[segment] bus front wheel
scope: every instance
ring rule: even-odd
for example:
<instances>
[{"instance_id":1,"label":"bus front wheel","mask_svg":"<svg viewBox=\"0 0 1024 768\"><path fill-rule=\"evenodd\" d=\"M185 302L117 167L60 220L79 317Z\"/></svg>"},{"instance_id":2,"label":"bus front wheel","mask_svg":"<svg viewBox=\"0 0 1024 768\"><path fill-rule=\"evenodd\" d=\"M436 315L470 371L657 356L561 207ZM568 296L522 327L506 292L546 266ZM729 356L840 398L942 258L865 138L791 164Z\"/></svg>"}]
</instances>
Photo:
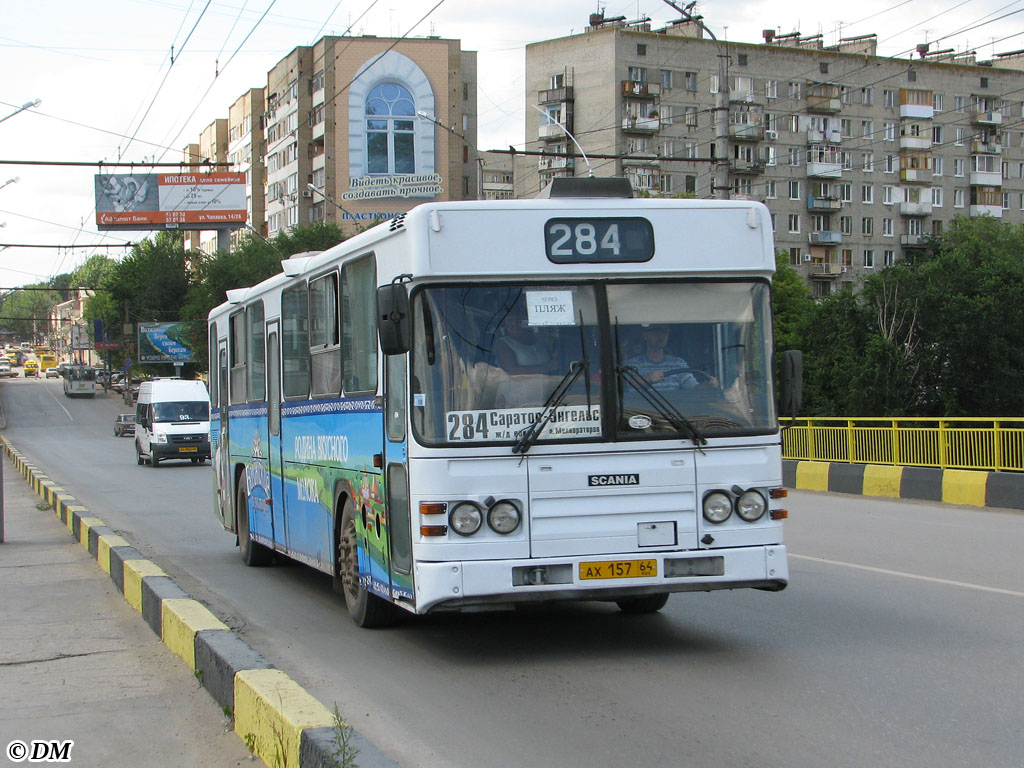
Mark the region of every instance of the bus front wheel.
<instances>
[{"instance_id":1,"label":"bus front wheel","mask_svg":"<svg viewBox=\"0 0 1024 768\"><path fill-rule=\"evenodd\" d=\"M265 566L270 564L272 557L272 551L263 545L256 542L251 538L249 527L249 514L247 494L244 484L240 479L236 500L236 528L241 556L244 563L249 566Z\"/></svg>"},{"instance_id":2,"label":"bus front wheel","mask_svg":"<svg viewBox=\"0 0 1024 768\"><path fill-rule=\"evenodd\" d=\"M363 588L360 579L358 557L358 540L353 507L350 500L346 499L335 528L336 552L333 583L334 591L343 595L349 615L357 625L364 628L372 628L385 626L393 622L396 617L394 607L382 599Z\"/></svg>"},{"instance_id":3,"label":"bus front wheel","mask_svg":"<svg viewBox=\"0 0 1024 768\"><path fill-rule=\"evenodd\" d=\"M648 595L647 596L618 600L616 603L622 612L629 614L644 614L655 613L665 606L669 596L666 592L662 594Z\"/></svg>"}]
</instances>

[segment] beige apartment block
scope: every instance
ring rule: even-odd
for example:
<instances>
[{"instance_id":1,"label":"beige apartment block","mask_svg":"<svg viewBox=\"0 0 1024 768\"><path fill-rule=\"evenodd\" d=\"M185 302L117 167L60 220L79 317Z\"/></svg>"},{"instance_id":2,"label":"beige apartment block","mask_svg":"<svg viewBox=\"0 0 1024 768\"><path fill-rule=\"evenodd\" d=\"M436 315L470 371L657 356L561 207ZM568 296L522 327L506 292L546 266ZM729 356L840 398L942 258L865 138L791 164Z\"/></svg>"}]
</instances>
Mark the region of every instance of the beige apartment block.
<instances>
[{"instance_id":1,"label":"beige apartment block","mask_svg":"<svg viewBox=\"0 0 1024 768\"><path fill-rule=\"evenodd\" d=\"M436 38L402 39L326 36L311 46L296 48L268 73L264 124L266 184L265 209L267 238L297 225L327 220L350 232L401 213L424 201L474 199L479 191L476 150L476 53L461 50L459 41Z\"/></svg>"},{"instance_id":2,"label":"beige apartment block","mask_svg":"<svg viewBox=\"0 0 1024 768\"><path fill-rule=\"evenodd\" d=\"M265 143L263 127L263 116L265 109L265 92L263 88L253 88L240 96L228 110L228 150L227 159L233 170L246 173L246 203L247 221L261 236L266 237L266 219L265 215L266 201L264 182L266 177L265 158ZM231 231L231 244L235 245L250 230L244 228Z\"/></svg>"},{"instance_id":3,"label":"beige apartment block","mask_svg":"<svg viewBox=\"0 0 1024 768\"><path fill-rule=\"evenodd\" d=\"M1024 63L1024 52L1015 51L981 63L974 54L920 47L901 58L877 56L875 34L824 44L822 36L778 35L769 30L757 44L713 40L690 22L653 30L649 22L607 18L594 13L584 32L526 46L526 153L515 158L515 196L532 197L555 176L627 176L638 194L762 200L771 211L777 245L821 297L895 261L911 258L957 216L990 216L1018 222L1024 220Z\"/></svg>"},{"instance_id":4,"label":"beige apartment block","mask_svg":"<svg viewBox=\"0 0 1024 768\"><path fill-rule=\"evenodd\" d=\"M219 118L209 124L200 134L198 143L188 145L185 150L184 161L188 163L226 163L228 158L228 120ZM185 230L184 235L184 246L187 252L197 250L211 254L216 253L218 246L217 231Z\"/></svg>"}]
</instances>

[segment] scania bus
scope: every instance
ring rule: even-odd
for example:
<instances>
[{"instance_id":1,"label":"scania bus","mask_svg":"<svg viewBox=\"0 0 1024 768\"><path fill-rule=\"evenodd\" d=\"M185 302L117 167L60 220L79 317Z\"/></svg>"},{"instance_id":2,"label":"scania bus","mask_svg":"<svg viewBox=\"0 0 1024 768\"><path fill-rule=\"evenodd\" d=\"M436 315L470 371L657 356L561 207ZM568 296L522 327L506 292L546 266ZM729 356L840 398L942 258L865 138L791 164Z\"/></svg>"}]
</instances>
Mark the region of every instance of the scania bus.
<instances>
[{"instance_id":1,"label":"scania bus","mask_svg":"<svg viewBox=\"0 0 1024 768\"><path fill-rule=\"evenodd\" d=\"M235 532L245 564L268 565L276 552L330 574L357 625L379 626L401 613L502 608L528 601L591 600L615 602L625 613L657 612L671 593L741 588L781 591L788 583L779 428L774 397L770 289L775 260L769 212L760 202L633 198L613 180L570 180L539 199L426 203L327 250L284 259L283 272L249 288L234 290L208 317L216 512L225 529Z\"/></svg>"}]
</instances>

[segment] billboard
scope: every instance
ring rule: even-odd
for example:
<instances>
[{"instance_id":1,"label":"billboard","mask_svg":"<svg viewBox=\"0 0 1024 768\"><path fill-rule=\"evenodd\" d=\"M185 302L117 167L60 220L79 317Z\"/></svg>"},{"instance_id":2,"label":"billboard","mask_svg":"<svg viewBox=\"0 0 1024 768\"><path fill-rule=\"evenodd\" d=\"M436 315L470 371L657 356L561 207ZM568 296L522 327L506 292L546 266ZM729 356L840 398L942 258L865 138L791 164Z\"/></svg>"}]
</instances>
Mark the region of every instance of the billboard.
<instances>
[{"instance_id":1,"label":"billboard","mask_svg":"<svg viewBox=\"0 0 1024 768\"><path fill-rule=\"evenodd\" d=\"M203 230L244 226L246 219L246 174L230 172L183 172L171 174L99 174L94 177L97 229L101 231L131 229L190 229Z\"/></svg>"},{"instance_id":2,"label":"billboard","mask_svg":"<svg viewBox=\"0 0 1024 768\"><path fill-rule=\"evenodd\" d=\"M138 323L138 362L143 363L186 363L192 361L192 351L188 345L188 326L184 323Z\"/></svg>"}]
</instances>

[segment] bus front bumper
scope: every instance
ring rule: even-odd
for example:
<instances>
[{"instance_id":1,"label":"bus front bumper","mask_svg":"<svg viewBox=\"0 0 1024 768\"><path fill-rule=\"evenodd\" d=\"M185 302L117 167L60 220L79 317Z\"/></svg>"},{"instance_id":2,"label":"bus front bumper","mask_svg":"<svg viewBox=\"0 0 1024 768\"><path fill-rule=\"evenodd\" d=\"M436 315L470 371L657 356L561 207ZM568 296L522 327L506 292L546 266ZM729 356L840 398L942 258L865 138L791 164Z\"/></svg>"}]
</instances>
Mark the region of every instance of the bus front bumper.
<instances>
[{"instance_id":1,"label":"bus front bumper","mask_svg":"<svg viewBox=\"0 0 1024 768\"><path fill-rule=\"evenodd\" d=\"M788 582L788 562L784 544L755 547L585 556L581 557L491 561L417 562L415 568L416 613L424 613L536 601L563 600L617 600L653 594L747 588L777 591L784 589Z\"/></svg>"}]
</instances>

